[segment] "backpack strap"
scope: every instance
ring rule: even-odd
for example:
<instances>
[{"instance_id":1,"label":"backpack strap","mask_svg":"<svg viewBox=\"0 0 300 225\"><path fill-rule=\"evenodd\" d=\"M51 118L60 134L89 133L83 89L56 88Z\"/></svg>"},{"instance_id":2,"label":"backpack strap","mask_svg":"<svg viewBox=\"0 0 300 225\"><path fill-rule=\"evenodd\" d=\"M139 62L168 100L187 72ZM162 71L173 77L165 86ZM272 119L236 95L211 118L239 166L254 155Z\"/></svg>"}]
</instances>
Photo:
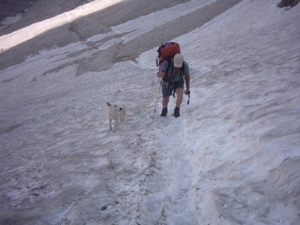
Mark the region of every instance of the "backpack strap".
<instances>
[{"instance_id":1,"label":"backpack strap","mask_svg":"<svg viewBox=\"0 0 300 225\"><path fill-rule=\"evenodd\" d=\"M184 77L185 67L184 61L183 64L180 70L180 76Z\"/></svg>"},{"instance_id":2,"label":"backpack strap","mask_svg":"<svg viewBox=\"0 0 300 225\"><path fill-rule=\"evenodd\" d=\"M168 74L168 72L171 66L171 62L172 63L170 58L166 59L165 59L168 63L168 65L166 69L165 74ZM184 62L182 66L180 69L180 76L184 77L185 66Z\"/></svg>"},{"instance_id":3,"label":"backpack strap","mask_svg":"<svg viewBox=\"0 0 300 225\"><path fill-rule=\"evenodd\" d=\"M168 72L171 66L171 59L169 58L165 60L168 62L168 65L166 69L165 74L167 75Z\"/></svg>"}]
</instances>

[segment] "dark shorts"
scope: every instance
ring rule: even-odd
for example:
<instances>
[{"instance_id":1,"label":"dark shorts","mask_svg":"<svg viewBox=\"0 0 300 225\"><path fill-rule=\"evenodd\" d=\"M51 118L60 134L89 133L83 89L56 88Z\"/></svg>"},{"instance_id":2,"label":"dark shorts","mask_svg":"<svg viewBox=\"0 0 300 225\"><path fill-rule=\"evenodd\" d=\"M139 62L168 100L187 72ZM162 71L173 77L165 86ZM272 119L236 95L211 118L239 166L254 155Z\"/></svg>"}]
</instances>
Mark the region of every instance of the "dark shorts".
<instances>
[{"instance_id":1,"label":"dark shorts","mask_svg":"<svg viewBox=\"0 0 300 225\"><path fill-rule=\"evenodd\" d=\"M162 93L163 97L167 97L172 95L173 94L173 90L177 88L183 88L184 86L184 79L182 79L177 82L170 82L170 83L162 81Z\"/></svg>"}]
</instances>

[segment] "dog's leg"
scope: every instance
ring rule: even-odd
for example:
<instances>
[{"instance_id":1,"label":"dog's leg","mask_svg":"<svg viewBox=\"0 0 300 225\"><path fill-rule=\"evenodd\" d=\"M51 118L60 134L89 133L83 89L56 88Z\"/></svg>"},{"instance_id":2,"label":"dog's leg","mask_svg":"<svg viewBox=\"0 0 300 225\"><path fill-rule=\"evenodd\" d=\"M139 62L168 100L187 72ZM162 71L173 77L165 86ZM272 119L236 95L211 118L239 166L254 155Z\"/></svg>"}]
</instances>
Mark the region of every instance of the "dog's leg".
<instances>
[{"instance_id":1,"label":"dog's leg","mask_svg":"<svg viewBox=\"0 0 300 225\"><path fill-rule=\"evenodd\" d=\"M115 120L114 129L113 131L115 132L118 124L118 118Z\"/></svg>"},{"instance_id":2,"label":"dog's leg","mask_svg":"<svg viewBox=\"0 0 300 225\"><path fill-rule=\"evenodd\" d=\"M112 119L110 117L109 122L109 131L113 130L112 129Z\"/></svg>"},{"instance_id":3,"label":"dog's leg","mask_svg":"<svg viewBox=\"0 0 300 225\"><path fill-rule=\"evenodd\" d=\"M125 111L123 109L120 115L120 120L123 121L125 120Z\"/></svg>"}]
</instances>

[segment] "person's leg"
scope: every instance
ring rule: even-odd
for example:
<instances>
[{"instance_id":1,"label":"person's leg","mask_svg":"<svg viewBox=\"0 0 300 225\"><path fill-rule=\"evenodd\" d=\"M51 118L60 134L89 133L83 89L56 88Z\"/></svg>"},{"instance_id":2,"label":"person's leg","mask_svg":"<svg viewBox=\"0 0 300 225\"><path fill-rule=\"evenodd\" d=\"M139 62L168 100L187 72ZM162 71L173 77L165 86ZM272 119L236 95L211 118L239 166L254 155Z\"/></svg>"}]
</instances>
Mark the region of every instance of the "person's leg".
<instances>
[{"instance_id":1,"label":"person's leg","mask_svg":"<svg viewBox=\"0 0 300 225\"><path fill-rule=\"evenodd\" d=\"M177 95L176 103L176 107L179 108L180 108L181 105L183 100L183 88L177 88L176 91L176 97Z\"/></svg>"},{"instance_id":2,"label":"person's leg","mask_svg":"<svg viewBox=\"0 0 300 225\"><path fill-rule=\"evenodd\" d=\"M176 118L180 116L180 107L182 103L183 99L183 80L182 82L178 82L176 90L176 95L177 97L176 102L176 106L174 110L174 117Z\"/></svg>"},{"instance_id":3,"label":"person's leg","mask_svg":"<svg viewBox=\"0 0 300 225\"><path fill-rule=\"evenodd\" d=\"M165 97L163 97L162 104L163 108L167 108L168 106L169 100L169 96Z\"/></svg>"},{"instance_id":4,"label":"person's leg","mask_svg":"<svg viewBox=\"0 0 300 225\"><path fill-rule=\"evenodd\" d=\"M167 109L169 101L169 96L166 97L163 97L162 104L163 108L161 114L161 116L166 116L168 111L168 107Z\"/></svg>"},{"instance_id":5,"label":"person's leg","mask_svg":"<svg viewBox=\"0 0 300 225\"><path fill-rule=\"evenodd\" d=\"M162 108L161 116L166 116L168 111L167 106L168 108L169 98L172 92L172 89L168 88L164 82L162 84L162 92L163 96L162 103L163 110Z\"/></svg>"}]
</instances>

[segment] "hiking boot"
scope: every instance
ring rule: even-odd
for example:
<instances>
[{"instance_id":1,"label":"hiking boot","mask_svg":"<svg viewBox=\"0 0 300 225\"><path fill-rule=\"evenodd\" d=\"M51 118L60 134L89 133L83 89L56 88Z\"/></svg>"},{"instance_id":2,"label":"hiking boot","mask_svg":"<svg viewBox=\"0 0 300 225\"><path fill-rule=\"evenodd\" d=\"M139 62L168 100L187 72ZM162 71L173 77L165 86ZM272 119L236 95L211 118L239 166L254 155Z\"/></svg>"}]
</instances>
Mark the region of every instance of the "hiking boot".
<instances>
[{"instance_id":1,"label":"hiking boot","mask_svg":"<svg viewBox=\"0 0 300 225\"><path fill-rule=\"evenodd\" d=\"M166 116L168 111L167 108L163 108L160 116L165 117Z\"/></svg>"},{"instance_id":2,"label":"hiking boot","mask_svg":"<svg viewBox=\"0 0 300 225\"><path fill-rule=\"evenodd\" d=\"M174 110L174 117L176 118L180 116L180 108L176 107Z\"/></svg>"}]
</instances>

